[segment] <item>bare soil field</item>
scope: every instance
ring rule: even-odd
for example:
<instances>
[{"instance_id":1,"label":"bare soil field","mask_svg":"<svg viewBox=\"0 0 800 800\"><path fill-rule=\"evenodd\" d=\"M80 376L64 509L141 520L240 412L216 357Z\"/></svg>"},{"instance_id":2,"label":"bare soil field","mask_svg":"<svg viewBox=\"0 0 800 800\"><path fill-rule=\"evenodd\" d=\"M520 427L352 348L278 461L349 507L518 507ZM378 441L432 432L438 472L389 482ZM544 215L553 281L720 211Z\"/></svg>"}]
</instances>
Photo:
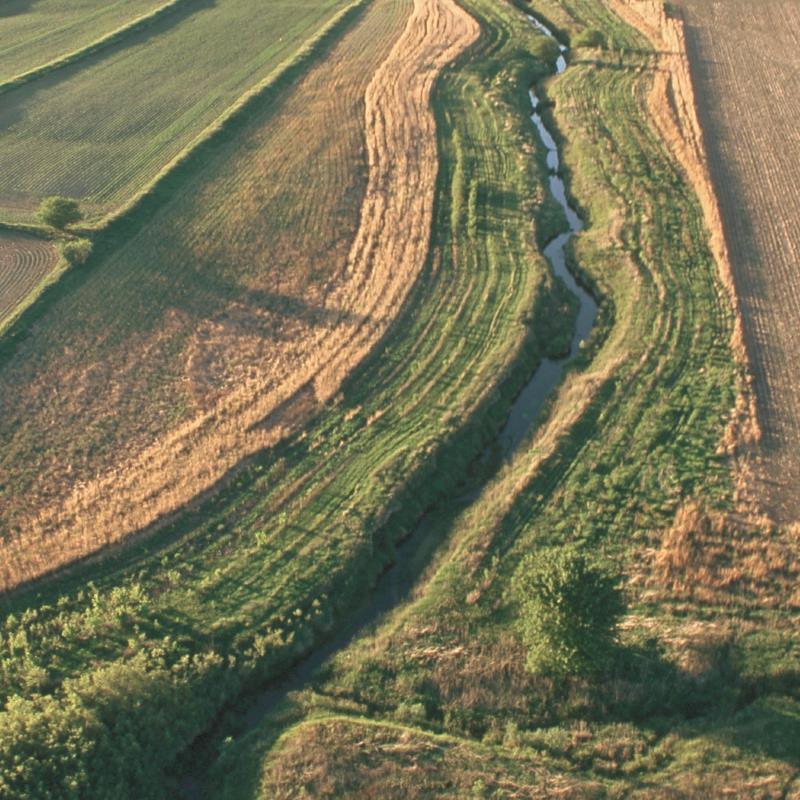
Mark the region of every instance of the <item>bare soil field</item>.
<instances>
[{"instance_id":1,"label":"bare soil field","mask_svg":"<svg viewBox=\"0 0 800 800\"><path fill-rule=\"evenodd\" d=\"M20 303L52 269L57 260L57 252L51 243L35 237L13 232L0 232L0 330L6 319Z\"/></svg>"},{"instance_id":2,"label":"bare soil field","mask_svg":"<svg viewBox=\"0 0 800 800\"><path fill-rule=\"evenodd\" d=\"M764 0L756 4L742 0L677 0L685 19L688 51L713 182L718 196L736 289L740 299L745 339L750 357L762 436L755 448L753 488L760 503L778 522L789 523L800 518L800 363L800 234L796 223L800 220L800 125L800 4L789 0Z\"/></svg>"},{"instance_id":3,"label":"bare soil field","mask_svg":"<svg viewBox=\"0 0 800 800\"><path fill-rule=\"evenodd\" d=\"M0 378L2 384L22 382L26 390L3 397L4 437L10 444L2 471L17 488L15 508L7 507L1 522L13 535L4 543L5 587L87 553L148 524L210 486L244 456L276 441L320 403L334 395L343 379L384 334L427 257L437 165L434 117L429 107L430 92L438 71L478 36L477 24L449 0L418 0L402 34L377 70L361 75L367 90L354 100L363 113L368 174L358 223L349 251L315 291L309 287L320 282L296 251L295 278L270 272L274 265L261 257L255 266L246 257L248 229L263 210L263 189L253 195L228 193L230 174L221 169L217 189L195 187L207 212L184 239L186 262L220 259L226 284L205 287L213 302L202 308L203 293L191 299L182 292L198 292L195 270L189 266L187 276L194 288L162 285L169 273L151 275L152 293L140 283L160 248L155 230L145 230L118 259L134 258L116 279L97 273L89 283L110 283L85 289L83 311L68 302L74 313L90 315L89 329L71 330L65 352L47 346L54 332L39 331ZM89 296L131 282L120 296L141 306L141 331L110 331L97 322L97 305ZM51 447L27 477L19 473L12 454L49 430ZM247 275L233 301L220 304L221 294L231 294L237 259L262 271L270 291L259 291L256 275ZM178 347L173 398L161 403L166 376L151 373L152 363L174 355ZM23 398L44 397L40 390L50 371L48 364L65 376L58 394L32 408ZM326 64L309 76L309 89L338 80L336 51ZM275 315L262 307L270 296L283 302L304 286L289 311ZM301 197L284 209L300 216L297 224L316 218ZM302 102L294 119L314 139L320 128L309 129L308 106ZM251 170L256 140L251 140L238 164ZM152 299L165 291L166 306L152 319ZM212 213L215 200L225 201L223 222ZM70 373L73 357L94 367ZM136 419L134 427L120 430L115 419ZM123 371L111 353L128 352ZM289 145L297 149L299 130L295 128ZM58 328L64 310L50 317ZM168 426L186 406L179 425ZM88 332L96 327L98 340L92 343ZM85 419L93 419L93 431L85 431ZM11 419L25 420L15 432ZM264 177L250 174L248 185ZM322 114L316 124L330 123Z\"/></svg>"}]
</instances>

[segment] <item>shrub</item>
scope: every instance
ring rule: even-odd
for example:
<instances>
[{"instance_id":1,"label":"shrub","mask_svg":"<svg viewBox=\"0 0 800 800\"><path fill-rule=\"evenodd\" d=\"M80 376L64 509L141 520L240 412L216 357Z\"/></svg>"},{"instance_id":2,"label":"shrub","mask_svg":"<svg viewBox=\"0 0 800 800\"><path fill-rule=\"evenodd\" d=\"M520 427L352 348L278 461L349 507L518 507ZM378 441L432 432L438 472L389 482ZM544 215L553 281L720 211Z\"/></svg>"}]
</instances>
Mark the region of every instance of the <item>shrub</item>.
<instances>
[{"instance_id":1,"label":"shrub","mask_svg":"<svg viewBox=\"0 0 800 800\"><path fill-rule=\"evenodd\" d=\"M82 238L69 241L62 246L61 250L64 257L71 265L83 265L88 259L92 250L92 243L87 239Z\"/></svg>"},{"instance_id":2,"label":"shrub","mask_svg":"<svg viewBox=\"0 0 800 800\"><path fill-rule=\"evenodd\" d=\"M73 199L57 196L52 196L44 199L39 207L38 218L45 224L58 229L62 229L81 220L82 216L78 203Z\"/></svg>"},{"instance_id":3,"label":"shrub","mask_svg":"<svg viewBox=\"0 0 800 800\"><path fill-rule=\"evenodd\" d=\"M616 579L591 563L577 547L569 547L543 550L524 559L514 576L512 590L520 606L519 628L528 652L525 666L530 672L560 677L584 675L600 672L607 666L613 651L618 623L624 611L623 598Z\"/></svg>"},{"instance_id":4,"label":"shrub","mask_svg":"<svg viewBox=\"0 0 800 800\"><path fill-rule=\"evenodd\" d=\"M606 43L604 35L598 29L592 28L586 28L576 36L573 43L575 47L598 48L604 48Z\"/></svg>"}]
</instances>

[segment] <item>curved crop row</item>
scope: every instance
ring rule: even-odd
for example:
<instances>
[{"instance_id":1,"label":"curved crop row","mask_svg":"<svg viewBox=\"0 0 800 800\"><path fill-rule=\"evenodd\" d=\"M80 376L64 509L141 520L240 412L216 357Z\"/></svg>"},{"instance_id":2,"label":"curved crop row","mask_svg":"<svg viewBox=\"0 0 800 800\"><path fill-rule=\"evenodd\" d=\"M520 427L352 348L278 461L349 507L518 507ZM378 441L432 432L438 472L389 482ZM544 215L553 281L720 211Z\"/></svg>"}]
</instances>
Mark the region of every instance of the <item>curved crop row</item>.
<instances>
[{"instance_id":1,"label":"curved crop row","mask_svg":"<svg viewBox=\"0 0 800 800\"><path fill-rule=\"evenodd\" d=\"M86 0L77 3L70 0L38 0L34 3L24 0L4 0L0 14L0 87L17 75L32 72L41 65L49 63L108 35L136 18L150 13L165 0L113 0L107 3L100 0Z\"/></svg>"},{"instance_id":2,"label":"curved crop row","mask_svg":"<svg viewBox=\"0 0 800 800\"><path fill-rule=\"evenodd\" d=\"M51 242L22 233L0 232L0 330L2 330L8 319L25 299L53 269L58 260L58 252Z\"/></svg>"},{"instance_id":3,"label":"curved crop row","mask_svg":"<svg viewBox=\"0 0 800 800\"><path fill-rule=\"evenodd\" d=\"M126 37L155 23L165 15L174 11L187 1L185 0L170 0L165 3L78 49L72 50L53 59L49 60L21 73L15 75L0 83L0 95L8 92L40 78L54 71L75 63L80 60L122 41Z\"/></svg>"},{"instance_id":4,"label":"curved crop row","mask_svg":"<svg viewBox=\"0 0 800 800\"><path fill-rule=\"evenodd\" d=\"M52 511L38 511L34 520L14 520L12 526L27 533L4 546L6 564L20 576L36 576L36 564L62 564L145 526L211 486L242 458L278 440L308 414L309 408L330 399L345 376L381 338L423 265L429 239L436 168L434 124L427 106L432 81L439 69L476 35L457 15L419 7L403 35L367 87L365 106L369 174L359 227L344 269L309 313L285 312L234 301L198 323L183 352L189 391L197 392L196 413L130 458L115 461L113 475L76 488ZM208 253L208 230L196 229L206 259L216 254ZM136 258L148 257L135 247L129 248ZM242 373L233 372L235 358Z\"/></svg>"}]
</instances>

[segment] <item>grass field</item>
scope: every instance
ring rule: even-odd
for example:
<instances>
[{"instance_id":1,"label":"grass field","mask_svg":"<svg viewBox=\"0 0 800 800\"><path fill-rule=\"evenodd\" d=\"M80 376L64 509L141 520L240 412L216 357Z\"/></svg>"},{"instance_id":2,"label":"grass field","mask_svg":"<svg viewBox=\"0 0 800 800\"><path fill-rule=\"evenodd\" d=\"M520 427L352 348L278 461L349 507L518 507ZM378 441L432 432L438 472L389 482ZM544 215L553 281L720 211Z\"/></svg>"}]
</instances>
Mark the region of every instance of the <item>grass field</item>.
<instances>
[{"instance_id":1,"label":"grass field","mask_svg":"<svg viewBox=\"0 0 800 800\"><path fill-rule=\"evenodd\" d=\"M724 796L778 798L792 782L792 771L778 759L754 759L739 742L714 743L714 734L698 725L686 727L682 741L672 744L675 752L668 755L669 746L653 745L653 738L619 726L617 730L583 730L527 737L512 728L504 733L501 741L486 742L445 734L430 734L403 722L377 723L349 717L323 718L296 727L275 746L279 756L269 766L257 796L261 800L291 800L302 797L371 799L486 798L519 798L541 800L555 797L576 800L623 797L641 800L664 797L698 798ZM597 776L570 774L558 749L570 750L573 757L598 764ZM634 769L646 775L637 787L636 779L619 778L619 762L627 756L637 761ZM747 720L742 733L757 734L760 726L770 722L770 710L767 706ZM788 727L781 732L790 735L795 729Z\"/></svg>"},{"instance_id":2,"label":"grass field","mask_svg":"<svg viewBox=\"0 0 800 800\"><path fill-rule=\"evenodd\" d=\"M5 621L2 656L4 693L20 695L0 718L0 759L24 759L5 788L10 797L35 793L37 786L76 784L79 796L144 796L166 793L162 771L234 695L274 673L305 648L360 597L391 555L394 541L415 524L425 506L452 490L478 451L498 427L515 393L535 362L541 345L569 319L569 308L554 295L541 256L536 252L530 219L543 197L543 168L523 149L528 121L517 112L526 99L524 87L545 68L535 55L540 43L530 41L527 50L493 63L489 73L450 81L435 95L442 163L437 186L435 247L389 339L304 431L260 455L222 492L145 542L134 544L118 556L12 598ZM375 54L400 36L409 6L377 2L336 50L362 65L365 51ZM51 758L43 765L22 755L39 736L49 737ZM117 749L120 734L140 742L141 758ZM314 70L286 100L287 109L313 80ZM463 209L453 238L442 221L453 220L452 208ZM484 46L499 48L498 36L490 34ZM86 277L87 284L103 273L95 270ZM437 30L429 24L407 31Z\"/></svg>"},{"instance_id":3,"label":"grass field","mask_svg":"<svg viewBox=\"0 0 800 800\"><path fill-rule=\"evenodd\" d=\"M800 211L800 191L795 177L800 150L796 135L800 91L796 78L800 63L800 11L796 3L771 1L754 6L733 0L713 4L683 0L676 5L684 12L692 71L698 92L700 117L707 134L708 154L730 248L735 282L741 299L747 344L750 351L763 438L754 454L756 495L768 512L784 524L800 520L799 482L800 410L797 403L800 367L796 320L800 314L800 291L797 284L797 264L800 259L800 238L795 227Z\"/></svg>"},{"instance_id":4,"label":"grass field","mask_svg":"<svg viewBox=\"0 0 800 800\"><path fill-rule=\"evenodd\" d=\"M293 57L302 46L344 3L333 0L303 4L274 2L264 5L248 0L199 1L181 6L151 26L131 34L113 46L3 95L0 123L0 213L14 219L28 218L43 195L61 194L81 199L90 216L124 203L211 124L248 89Z\"/></svg>"},{"instance_id":5,"label":"grass field","mask_svg":"<svg viewBox=\"0 0 800 800\"><path fill-rule=\"evenodd\" d=\"M86 45L158 7L164 0L119 0L109 3L102 3L95 0L80 0L74 3L68 0L5 0L0 9L0 83Z\"/></svg>"}]
</instances>

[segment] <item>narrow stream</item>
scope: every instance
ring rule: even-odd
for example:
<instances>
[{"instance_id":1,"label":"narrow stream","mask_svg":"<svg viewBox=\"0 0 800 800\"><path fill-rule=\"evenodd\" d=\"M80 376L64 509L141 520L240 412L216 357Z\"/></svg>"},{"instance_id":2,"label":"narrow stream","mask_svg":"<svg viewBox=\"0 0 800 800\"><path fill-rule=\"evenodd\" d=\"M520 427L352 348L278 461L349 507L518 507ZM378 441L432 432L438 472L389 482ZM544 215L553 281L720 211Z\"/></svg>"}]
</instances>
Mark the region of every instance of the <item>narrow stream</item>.
<instances>
[{"instance_id":1,"label":"narrow stream","mask_svg":"<svg viewBox=\"0 0 800 800\"><path fill-rule=\"evenodd\" d=\"M397 545L395 561L380 579L364 605L339 625L336 636L316 648L306 657L251 700L241 722L240 736L253 729L292 692L306 687L317 670L331 657L348 646L359 633L406 600L428 561L425 532L431 523L426 515L407 539ZM561 279L580 304L569 354L561 359L544 359L513 405L508 420L498 438L502 457L510 458L538 414L546 397L559 381L564 367L577 353L582 343L589 335L597 313L596 302L576 281L566 266L565 248L570 238L583 229L582 221L567 201L564 183L557 173L560 165L558 149L539 112L539 99L531 89L532 121L547 152L546 160L551 173L549 177L550 190L565 212L570 230L557 236L545 247L544 252L556 276ZM208 800L207 770L208 766L208 744L216 734L214 730L200 737L192 748L195 763L178 779L181 800ZM465 508L478 497L480 491L473 491L451 502ZM556 64L556 73L561 74L566 69L565 46L559 44L560 52ZM535 28L555 41L553 34L533 16L527 16ZM497 452L497 444L486 449Z\"/></svg>"},{"instance_id":2,"label":"narrow stream","mask_svg":"<svg viewBox=\"0 0 800 800\"><path fill-rule=\"evenodd\" d=\"M539 113L540 101L533 89L529 92L533 112L531 117L540 139L547 151L546 162L550 170L549 185L551 193L564 210L570 230L555 237L544 249L544 254L550 263L554 274L563 281L567 288L578 299L579 307L569 353L566 357L559 359L544 359L529 382L525 386L512 407L509 418L500 436L500 442L504 456L508 458L517 448L541 409L545 399L559 382L564 366L575 357L582 343L588 336L594 324L597 312L597 305L593 297L579 285L567 267L565 249L570 239L583 228L582 220L567 201L564 182L558 174L560 159L556 143ZM556 62L556 74L564 73L567 65L565 55L567 48L559 43L560 54ZM550 30L533 16L527 16L537 30L557 42Z\"/></svg>"}]
</instances>

